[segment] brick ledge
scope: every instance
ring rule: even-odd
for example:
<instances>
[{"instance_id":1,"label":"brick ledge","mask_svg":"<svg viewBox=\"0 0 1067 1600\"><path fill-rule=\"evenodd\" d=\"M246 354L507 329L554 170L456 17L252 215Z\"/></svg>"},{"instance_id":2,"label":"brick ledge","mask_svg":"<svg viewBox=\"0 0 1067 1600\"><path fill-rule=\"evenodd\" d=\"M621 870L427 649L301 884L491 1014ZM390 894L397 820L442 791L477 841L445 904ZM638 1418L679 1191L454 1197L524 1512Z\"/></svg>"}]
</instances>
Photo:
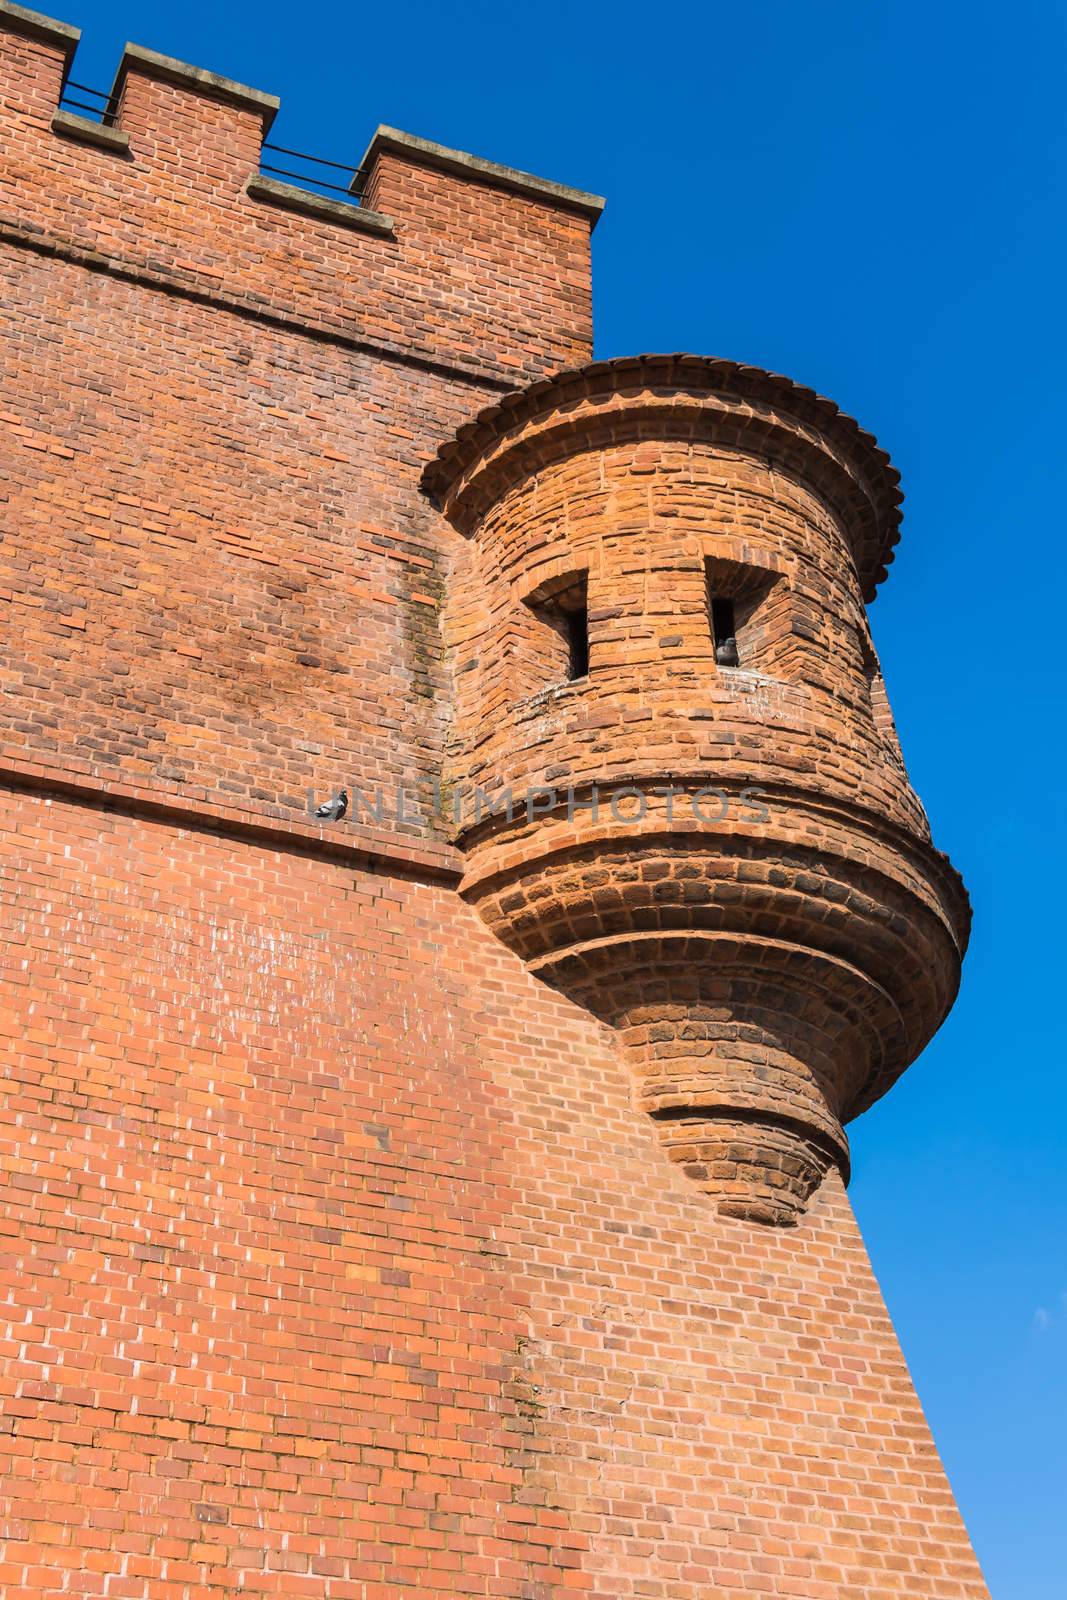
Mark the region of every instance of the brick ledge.
<instances>
[{"instance_id":1,"label":"brick ledge","mask_svg":"<svg viewBox=\"0 0 1067 1600\"><path fill-rule=\"evenodd\" d=\"M107 778L93 772L75 773L70 768L0 746L0 784L10 788L52 792L102 809L120 810L207 831L237 836L310 854L343 859L354 865L378 864L402 875L458 883L462 873L462 856L447 842L410 839L347 822L325 826L309 822L296 822L260 811L249 812L232 805L220 804Z\"/></svg>"}]
</instances>

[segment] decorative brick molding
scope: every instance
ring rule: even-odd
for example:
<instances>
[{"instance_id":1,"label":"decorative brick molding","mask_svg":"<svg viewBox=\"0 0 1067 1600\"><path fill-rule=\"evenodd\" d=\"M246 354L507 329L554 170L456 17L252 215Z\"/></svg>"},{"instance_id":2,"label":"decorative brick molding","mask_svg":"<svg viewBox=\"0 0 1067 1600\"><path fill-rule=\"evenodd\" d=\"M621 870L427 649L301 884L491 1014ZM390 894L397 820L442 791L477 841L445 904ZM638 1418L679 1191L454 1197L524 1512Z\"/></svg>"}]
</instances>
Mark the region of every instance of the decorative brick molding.
<instances>
[{"instance_id":1,"label":"decorative brick molding","mask_svg":"<svg viewBox=\"0 0 1067 1600\"><path fill-rule=\"evenodd\" d=\"M506 398L445 446L423 480L468 541L463 576L444 605L457 694L450 779L470 792L460 831L469 864L463 890L498 936L542 977L619 1030L636 1072L639 1101L655 1120L669 1154L731 1215L794 1223L831 1163L848 1173L846 1122L887 1089L940 1025L955 995L970 916L961 883L937 851L873 699L863 596L883 577L898 523L897 477L881 449L829 403L774 376L725 362L670 356L597 364ZM588 616L588 675L530 696L531 681L544 682L546 652L531 623L528 597L574 581L582 573ZM717 595L737 618L737 665L718 666L711 629ZM615 784L630 791L626 806L605 819L590 796ZM727 800L707 822L692 801L711 785ZM502 815L504 795L541 789L539 804ZM566 808L546 791L568 789ZM744 798L759 789L759 814Z\"/></svg>"}]
</instances>

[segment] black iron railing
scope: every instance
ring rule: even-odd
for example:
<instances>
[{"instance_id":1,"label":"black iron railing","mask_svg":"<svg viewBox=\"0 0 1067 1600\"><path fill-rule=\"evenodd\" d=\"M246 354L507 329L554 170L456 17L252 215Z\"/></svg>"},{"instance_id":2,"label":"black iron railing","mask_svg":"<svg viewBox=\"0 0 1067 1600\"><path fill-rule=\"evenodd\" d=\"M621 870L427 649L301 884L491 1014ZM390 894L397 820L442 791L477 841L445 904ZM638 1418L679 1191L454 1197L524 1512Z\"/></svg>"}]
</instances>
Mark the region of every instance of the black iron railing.
<instances>
[{"instance_id":1,"label":"black iron railing","mask_svg":"<svg viewBox=\"0 0 1067 1600\"><path fill-rule=\"evenodd\" d=\"M97 90L68 78L64 84L59 104L63 109L76 110L82 114L88 114L91 120L98 121L104 126L112 126L115 120L116 108L111 93Z\"/></svg>"},{"instance_id":2,"label":"black iron railing","mask_svg":"<svg viewBox=\"0 0 1067 1600\"><path fill-rule=\"evenodd\" d=\"M310 155L265 140L260 168L264 175L294 180L298 186L330 196L339 195L355 204L359 204L362 191L361 173L357 167ZM347 174L348 182L330 182L316 171L305 170L309 167L316 169L328 169L331 173ZM276 165L272 159L276 154L297 163L297 167Z\"/></svg>"},{"instance_id":3,"label":"black iron railing","mask_svg":"<svg viewBox=\"0 0 1067 1600\"><path fill-rule=\"evenodd\" d=\"M355 205L360 203L363 185L361 171L354 166L307 154L266 140L262 147L260 171L265 175L293 180L300 187L330 196L340 195ZM72 79L66 79L59 103L63 109L74 110L105 126L113 126L116 117L117 106L111 93L95 89ZM332 182L320 173L345 174L346 182ZM279 165L274 160L274 156L283 157L296 165Z\"/></svg>"}]
</instances>

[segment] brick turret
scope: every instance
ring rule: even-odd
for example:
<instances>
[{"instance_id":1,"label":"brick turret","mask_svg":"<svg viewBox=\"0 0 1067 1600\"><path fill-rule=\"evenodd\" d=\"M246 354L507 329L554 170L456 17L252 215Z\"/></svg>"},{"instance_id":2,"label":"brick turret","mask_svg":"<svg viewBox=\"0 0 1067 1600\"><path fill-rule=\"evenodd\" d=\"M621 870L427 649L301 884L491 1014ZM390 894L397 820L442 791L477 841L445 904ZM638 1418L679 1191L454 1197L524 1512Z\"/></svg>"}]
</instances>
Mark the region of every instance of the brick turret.
<instances>
[{"instance_id":1,"label":"brick turret","mask_svg":"<svg viewBox=\"0 0 1067 1600\"><path fill-rule=\"evenodd\" d=\"M424 480L470 546L448 610L457 692L451 765L468 865L463 890L498 936L542 977L621 1031L645 1106L671 1155L728 1213L780 1224L794 1222L831 1163L848 1174L846 1123L882 1095L942 1022L956 992L969 915L960 880L930 841L928 823L907 779L863 609L890 561L898 523L898 477L875 442L828 402L780 377L729 362L671 355L595 364L534 385L483 412L433 463Z\"/></svg>"}]
</instances>

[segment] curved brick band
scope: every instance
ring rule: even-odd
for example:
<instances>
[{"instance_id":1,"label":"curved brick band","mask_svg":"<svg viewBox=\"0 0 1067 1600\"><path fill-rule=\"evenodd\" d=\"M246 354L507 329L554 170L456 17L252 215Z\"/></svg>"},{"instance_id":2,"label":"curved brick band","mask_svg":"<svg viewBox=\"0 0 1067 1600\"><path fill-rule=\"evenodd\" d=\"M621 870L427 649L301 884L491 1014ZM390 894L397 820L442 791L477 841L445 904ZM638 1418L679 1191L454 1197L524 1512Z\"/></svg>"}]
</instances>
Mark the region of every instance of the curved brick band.
<instances>
[{"instance_id":1,"label":"curved brick band","mask_svg":"<svg viewBox=\"0 0 1067 1600\"><path fill-rule=\"evenodd\" d=\"M638 1103L652 1116L666 1150L726 1212L772 1223L794 1222L831 1163L848 1175L847 1121L884 1092L940 1025L955 995L970 915L960 880L931 844L926 816L908 783L863 607L890 561L899 518L897 476L877 444L829 403L781 378L727 362L669 355L596 364L513 394L465 427L428 468L424 481L463 538L446 616L457 695L449 771L467 864L463 890L491 927L541 977L618 1029L634 1069Z\"/></svg>"},{"instance_id":2,"label":"curved brick band","mask_svg":"<svg viewBox=\"0 0 1067 1600\"><path fill-rule=\"evenodd\" d=\"M579 429L589 447L626 438L705 438L752 449L760 444L818 482L848 510L844 531L853 542L865 598L869 599L884 576L899 536L901 494L899 476L877 441L829 400L783 376L724 359L681 354L632 356L571 369L501 398L444 444L423 477L427 492L443 500L452 522L469 531L513 476L520 459L532 467L572 455Z\"/></svg>"}]
</instances>

